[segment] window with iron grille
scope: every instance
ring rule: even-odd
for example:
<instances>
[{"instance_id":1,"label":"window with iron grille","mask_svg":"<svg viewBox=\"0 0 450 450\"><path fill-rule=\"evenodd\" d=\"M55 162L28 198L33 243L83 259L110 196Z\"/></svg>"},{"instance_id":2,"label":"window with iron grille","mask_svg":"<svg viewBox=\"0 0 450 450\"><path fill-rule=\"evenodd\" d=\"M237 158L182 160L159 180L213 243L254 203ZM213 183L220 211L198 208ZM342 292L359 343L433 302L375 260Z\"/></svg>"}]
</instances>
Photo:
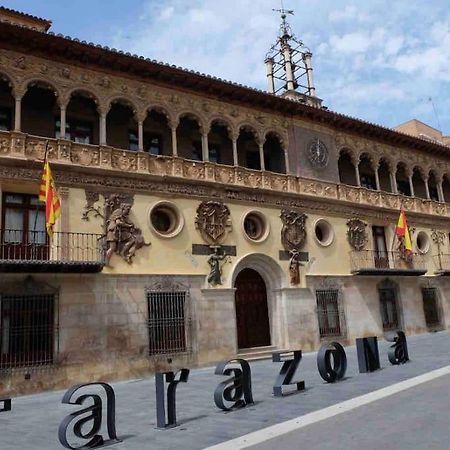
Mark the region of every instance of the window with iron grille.
<instances>
[{"instance_id":1,"label":"window with iron grille","mask_svg":"<svg viewBox=\"0 0 450 450\"><path fill-rule=\"evenodd\" d=\"M53 364L56 347L56 334L57 326L56 309L57 296L53 294L41 294L37 293L32 295L0 295L0 369L9 369L34 366L43 366Z\"/></svg>"},{"instance_id":2,"label":"window with iron grille","mask_svg":"<svg viewBox=\"0 0 450 450\"><path fill-rule=\"evenodd\" d=\"M339 308L339 289L328 289L326 290L317 290L316 293L317 310L319 327L320 337L337 336L342 336L341 323L342 318L343 315Z\"/></svg>"},{"instance_id":3,"label":"window with iron grille","mask_svg":"<svg viewBox=\"0 0 450 450\"><path fill-rule=\"evenodd\" d=\"M189 351L189 338L190 320L188 312L188 296L186 291L147 291L148 311L149 347L149 355L166 354L174 354L185 353Z\"/></svg>"},{"instance_id":4,"label":"window with iron grille","mask_svg":"<svg viewBox=\"0 0 450 450\"><path fill-rule=\"evenodd\" d=\"M382 322L384 331L388 331L395 330L399 328L399 318L397 306L397 300L396 289L391 287L378 288L379 293L380 307Z\"/></svg>"},{"instance_id":5,"label":"window with iron grille","mask_svg":"<svg viewBox=\"0 0 450 450\"><path fill-rule=\"evenodd\" d=\"M440 321L438 305L437 292L437 288L422 288L422 295L424 312L425 316L426 324L429 327L440 325Z\"/></svg>"}]
</instances>

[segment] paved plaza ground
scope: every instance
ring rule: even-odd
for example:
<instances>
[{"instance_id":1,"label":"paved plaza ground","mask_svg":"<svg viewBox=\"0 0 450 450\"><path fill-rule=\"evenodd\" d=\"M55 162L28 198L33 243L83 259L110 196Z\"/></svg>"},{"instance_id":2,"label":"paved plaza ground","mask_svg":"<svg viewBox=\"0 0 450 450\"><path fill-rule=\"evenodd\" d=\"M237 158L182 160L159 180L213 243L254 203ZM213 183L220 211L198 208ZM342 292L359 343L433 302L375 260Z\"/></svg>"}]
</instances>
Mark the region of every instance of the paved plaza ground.
<instances>
[{"instance_id":1,"label":"paved plaza ground","mask_svg":"<svg viewBox=\"0 0 450 450\"><path fill-rule=\"evenodd\" d=\"M450 330L437 333L408 337L410 362L402 366L391 366L387 358L388 342L380 341L379 346L382 369L370 374L359 374L355 347L347 347L348 367L346 378L337 384L325 384L318 374L315 353L304 355L296 378L306 382L306 392L275 399L270 392L281 364L266 360L251 363L254 405L244 409L226 413L217 409L213 401L214 388L226 377L214 375L214 368L192 369L188 383L179 385L177 396L179 427L166 430L156 430L154 378L113 383L117 398L117 432L123 442L110 448L125 449L202 449L330 406L426 373L450 365ZM282 436L280 442L269 441L253 448L269 449L273 448L324 449L401 449L450 449L450 376L444 376L389 397ZM60 404L64 392L60 391L13 399L13 411L0 414L0 450L21 449L61 449L56 435L59 424L68 413L75 411L78 407Z\"/></svg>"}]
</instances>

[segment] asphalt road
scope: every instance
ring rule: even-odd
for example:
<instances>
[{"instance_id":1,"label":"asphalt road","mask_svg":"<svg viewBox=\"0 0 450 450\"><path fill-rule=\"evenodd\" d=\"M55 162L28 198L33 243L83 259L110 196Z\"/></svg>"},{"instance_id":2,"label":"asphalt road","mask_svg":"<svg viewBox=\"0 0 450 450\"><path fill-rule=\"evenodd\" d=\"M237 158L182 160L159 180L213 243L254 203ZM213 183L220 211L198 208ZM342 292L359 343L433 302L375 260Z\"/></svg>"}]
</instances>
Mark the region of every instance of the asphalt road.
<instances>
[{"instance_id":1,"label":"asphalt road","mask_svg":"<svg viewBox=\"0 0 450 450\"><path fill-rule=\"evenodd\" d=\"M447 375L434 380L372 403L341 414L267 441L249 448L260 450L287 450L291 449L326 450L376 450L384 449L389 450L450 450L450 376Z\"/></svg>"}]
</instances>

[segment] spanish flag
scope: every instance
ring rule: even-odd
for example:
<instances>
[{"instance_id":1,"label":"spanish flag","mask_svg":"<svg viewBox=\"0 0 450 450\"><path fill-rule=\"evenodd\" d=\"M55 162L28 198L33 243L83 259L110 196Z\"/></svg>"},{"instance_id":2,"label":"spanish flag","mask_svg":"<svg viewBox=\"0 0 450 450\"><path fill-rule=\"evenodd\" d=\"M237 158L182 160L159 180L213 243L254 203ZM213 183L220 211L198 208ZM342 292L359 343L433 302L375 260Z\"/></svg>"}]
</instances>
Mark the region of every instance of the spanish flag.
<instances>
[{"instance_id":1,"label":"spanish flag","mask_svg":"<svg viewBox=\"0 0 450 450\"><path fill-rule=\"evenodd\" d=\"M55 186L50 167L49 162L46 160L44 164L44 169L41 181L39 196L39 200L45 202L46 208L45 207L46 215L46 227L48 235L52 238L53 232L53 227L56 221L60 217L61 211L61 204Z\"/></svg>"},{"instance_id":2,"label":"spanish flag","mask_svg":"<svg viewBox=\"0 0 450 450\"><path fill-rule=\"evenodd\" d=\"M395 228L395 233L399 239L404 245L405 252L408 254L412 254L412 244L408 227L407 222L405 210L401 208L400 214L396 229Z\"/></svg>"}]
</instances>

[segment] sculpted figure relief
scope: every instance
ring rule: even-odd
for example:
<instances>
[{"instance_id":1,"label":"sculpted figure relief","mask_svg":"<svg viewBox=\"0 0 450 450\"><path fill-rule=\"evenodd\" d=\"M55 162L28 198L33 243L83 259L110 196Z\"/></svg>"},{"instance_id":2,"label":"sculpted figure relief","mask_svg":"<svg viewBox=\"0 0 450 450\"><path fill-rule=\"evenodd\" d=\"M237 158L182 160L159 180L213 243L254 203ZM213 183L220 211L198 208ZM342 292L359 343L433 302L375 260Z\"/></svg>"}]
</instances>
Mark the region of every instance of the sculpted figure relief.
<instances>
[{"instance_id":1,"label":"sculpted figure relief","mask_svg":"<svg viewBox=\"0 0 450 450\"><path fill-rule=\"evenodd\" d=\"M291 210L283 209L280 216L283 223L281 234L281 240L285 250L289 251L291 257L289 265L290 278L291 284L296 285L300 284L300 273L299 269L300 263L300 251L306 240L306 230L305 225L307 217L306 214Z\"/></svg>"},{"instance_id":2,"label":"sculpted figure relief","mask_svg":"<svg viewBox=\"0 0 450 450\"><path fill-rule=\"evenodd\" d=\"M227 258L227 254L223 249L220 254L220 250L223 248L220 246L212 246L214 253L210 255L208 259L208 263L210 266L210 272L207 279L208 283L214 286L217 285L221 285L222 283L221 277L222 275L221 267L220 263Z\"/></svg>"},{"instance_id":3,"label":"sculpted figure relief","mask_svg":"<svg viewBox=\"0 0 450 450\"><path fill-rule=\"evenodd\" d=\"M131 264L137 250L150 244L145 242L142 232L139 228L135 227L134 223L130 220L129 216L131 209L131 204L122 202L121 203L119 195L112 195L107 199L105 199L105 214L106 242L107 246L106 253L106 264L109 265L111 257L115 253L119 255L126 261Z\"/></svg>"},{"instance_id":4,"label":"sculpted figure relief","mask_svg":"<svg viewBox=\"0 0 450 450\"><path fill-rule=\"evenodd\" d=\"M347 232L348 241L353 249L359 251L363 250L368 241L368 237L366 231L367 223L357 218L353 218L347 222L348 229Z\"/></svg>"}]
</instances>

